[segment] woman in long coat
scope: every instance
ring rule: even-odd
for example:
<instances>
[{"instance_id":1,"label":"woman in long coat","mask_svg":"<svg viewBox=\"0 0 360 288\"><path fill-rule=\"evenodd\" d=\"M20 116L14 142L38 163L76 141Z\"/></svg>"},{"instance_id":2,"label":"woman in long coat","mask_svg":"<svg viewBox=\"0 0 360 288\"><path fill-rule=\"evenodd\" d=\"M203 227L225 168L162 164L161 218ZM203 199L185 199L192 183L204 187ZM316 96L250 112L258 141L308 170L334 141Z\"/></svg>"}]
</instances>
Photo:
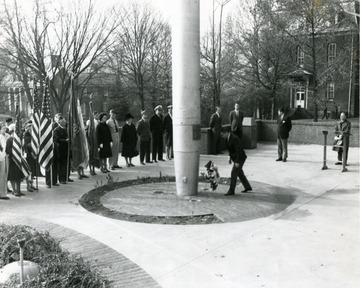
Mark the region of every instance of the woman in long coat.
<instances>
[{"instance_id":1,"label":"woman in long coat","mask_svg":"<svg viewBox=\"0 0 360 288\"><path fill-rule=\"evenodd\" d=\"M98 148L99 148L100 168L101 172L105 173L110 172L107 168L107 159L112 156L111 148L112 144L112 139L110 130L107 124L106 123L107 117L106 113L101 113L99 117L99 121L100 121L96 128L96 132Z\"/></svg>"},{"instance_id":2,"label":"woman in long coat","mask_svg":"<svg viewBox=\"0 0 360 288\"><path fill-rule=\"evenodd\" d=\"M133 167L136 166L132 164L132 158L138 155L138 153L136 149L137 141L137 134L135 125L132 123L133 119L133 116L129 113L130 114L126 114L126 122L122 128L121 141L123 144L122 151L122 155L125 159L127 167Z\"/></svg>"},{"instance_id":3,"label":"woman in long coat","mask_svg":"<svg viewBox=\"0 0 360 288\"><path fill-rule=\"evenodd\" d=\"M24 177L23 173L13 160L13 152L12 154L13 142L14 138L13 137L9 137L6 144L6 153L8 156L9 162L8 171L8 175L7 180L11 183L13 190L14 195L19 197L21 196L20 185L20 184Z\"/></svg>"}]
</instances>

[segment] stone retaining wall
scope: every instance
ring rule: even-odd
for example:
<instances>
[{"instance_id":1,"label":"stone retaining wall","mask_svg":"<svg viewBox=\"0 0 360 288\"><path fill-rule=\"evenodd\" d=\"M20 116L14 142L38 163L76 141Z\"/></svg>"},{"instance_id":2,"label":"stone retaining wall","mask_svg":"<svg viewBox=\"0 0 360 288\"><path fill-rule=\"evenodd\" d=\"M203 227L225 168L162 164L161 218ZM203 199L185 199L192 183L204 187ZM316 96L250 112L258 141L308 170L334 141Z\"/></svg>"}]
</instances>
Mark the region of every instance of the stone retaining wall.
<instances>
[{"instance_id":1,"label":"stone retaining wall","mask_svg":"<svg viewBox=\"0 0 360 288\"><path fill-rule=\"evenodd\" d=\"M293 143L304 144L315 144L324 145L324 137L322 131L328 131L327 143L331 145L334 137L334 129L336 122L307 122L303 120L299 121L293 120L292 123L292 129L290 133L289 142ZM276 120L257 120L256 122L258 127L257 140L260 141L276 141L277 135L277 124ZM350 143L350 147L359 147L359 123L349 119L352 124Z\"/></svg>"}]
</instances>

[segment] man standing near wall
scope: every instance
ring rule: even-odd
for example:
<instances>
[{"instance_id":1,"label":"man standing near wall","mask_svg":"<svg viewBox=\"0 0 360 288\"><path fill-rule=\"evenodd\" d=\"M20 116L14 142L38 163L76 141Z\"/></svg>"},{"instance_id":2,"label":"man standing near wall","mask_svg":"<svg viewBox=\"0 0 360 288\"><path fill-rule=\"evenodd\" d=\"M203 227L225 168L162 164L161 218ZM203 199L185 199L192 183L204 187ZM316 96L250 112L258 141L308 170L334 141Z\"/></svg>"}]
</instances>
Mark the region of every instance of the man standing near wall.
<instances>
[{"instance_id":1,"label":"man standing near wall","mask_svg":"<svg viewBox=\"0 0 360 288\"><path fill-rule=\"evenodd\" d=\"M222 127L221 107L217 106L216 108L216 112L211 116L210 120L211 136L211 154L218 155L216 154L221 154L220 147L220 131Z\"/></svg>"},{"instance_id":2,"label":"man standing near wall","mask_svg":"<svg viewBox=\"0 0 360 288\"><path fill-rule=\"evenodd\" d=\"M236 135L239 139L242 139L242 125L244 116L242 112L239 109L240 106L239 103L235 103L234 108L234 110L230 112L229 117L229 122L231 126L231 132Z\"/></svg>"},{"instance_id":3,"label":"man standing near wall","mask_svg":"<svg viewBox=\"0 0 360 288\"><path fill-rule=\"evenodd\" d=\"M341 113L340 116L340 121L338 121L335 127L335 134L337 134L337 140L342 140L342 148L339 148L338 153L338 162L335 163L335 165L343 165L342 161L344 161L344 165L346 166L347 164L349 145L349 140L351 128L351 122L347 120L346 115L345 113ZM343 158L344 155L344 159Z\"/></svg>"},{"instance_id":4,"label":"man standing near wall","mask_svg":"<svg viewBox=\"0 0 360 288\"><path fill-rule=\"evenodd\" d=\"M277 161L281 161L285 162L287 161L288 153L288 143L289 133L292 127L291 119L286 115L285 114L285 108L283 107L279 109L278 113L279 117L278 120L277 133L278 155L278 159L275 160Z\"/></svg>"}]
</instances>

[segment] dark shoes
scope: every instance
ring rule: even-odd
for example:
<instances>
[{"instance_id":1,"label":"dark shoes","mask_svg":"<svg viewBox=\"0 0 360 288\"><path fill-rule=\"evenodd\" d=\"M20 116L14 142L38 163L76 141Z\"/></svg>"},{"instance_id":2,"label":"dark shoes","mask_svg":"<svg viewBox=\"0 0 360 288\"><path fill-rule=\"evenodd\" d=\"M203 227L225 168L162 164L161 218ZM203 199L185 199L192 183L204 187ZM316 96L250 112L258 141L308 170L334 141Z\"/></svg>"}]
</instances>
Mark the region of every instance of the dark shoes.
<instances>
[{"instance_id":1,"label":"dark shoes","mask_svg":"<svg viewBox=\"0 0 360 288\"><path fill-rule=\"evenodd\" d=\"M336 162L335 165L342 165L342 162Z\"/></svg>"},{"instance_id":2,"label":"dark shoes","mask_svg":"<svg viewBox=\"0 0 360 288\"><path fill-rule=\"evenodd\" d=\"M158 161L157 160L153 160L154 163L158 163Z\"/></svg>"},{"instance_id":3,"label":"dark shoes","mask_svg":"<svg viewBox=\"0 0 360 288\"><path fill-rule=\"evenodd\" d=\"M278 159L275 160L277 161L283 161L283 159L282 158L278 158Z\"/></svg>"},{"instance_id":4,"label":"dark shoes","mask_svg":"<svg viewBox=\"0 0 360 288\"><path fill-rule=\"evenodd\" d=\"M286 158L285 158L281 161L286 162L287 162Z\"/></svg>"},{"instance_id":5,"label":"dark shoes","mask_svg":"<svg viewBox=\"0 0 360 288\"><path fill-rule=\"evenodd\" d=\"M0 200L9 200L10 198L6 196L2 197L0 197Z\"/></svg>"},{"instance_id":6,"label":"dark shoes","mask_svg":"<svg viewBox=\"0 0 360 288\"><path fill-rule=\"evenodd\" d=\"M140 162L141 165L145 165L145 163L144 162Z\"/></svg>"},{"instance_id":7,"label":"dark shoes","mask_svg":"<svg viewBox=\"0 0 360 288\"><path fill-rule=\"evenodd\" d=\"M116 165L112 167L119 169L122 169L122 167L120 166Z\"/></svg>"},{"instance_id":8,"label":"dark shoes","mask_svg":"<svg viewBox=\"0 0 360 288\"><path fill-rule=\"evenodd\" d=\"M246 188L248 189L244 189L244 190L240 192L245 193L246 193L253 190L251 189L253 188Z\"/></svg>"},{"instance_id":9,"label":"dark shoes","mask_svg":"<svg viewBox=\"0 0 360 288\"><path fill-rule=\"evenodd\" d=\"M114 170L116 169L116 168L114 166L109 169Z\"/></svg>"},{"instance_id":10,"label":"dark shoes","mask_svg":"<svg viewBox=\"0 0 360 288\"><path fill-rule=\"evenodd\" d=\"M235 193L230 191L229 191L225 194L223 195L226 196L230 196L235 195Z\"/></svg>"},{"instance_id":11,"label":"dark shoes","mask_svg":"<svg viewBox=\"0 0 360 288\"><path fill-rule=\"evenodd\" d=\"M54 184L53 183L51 187L50 185L47 185L47 188L52 188L52 186L56 186L61 186L57 183ZM66 183L65 182L65 184L66 184Z\"/></svg>"},{"instance_id":12,"label":"dark shoes","mask_svg":"<svg viewBox=\"0 0 360 288\"><path fill-rule=\"evenodd\" d=\"M64 181L60 181L60 184L68 184Z\"/></svg>"},{"instance_id":13,"label":"dark shoes","mask_svg":"<svg viewBox=\"0 0 360 288\"><path fill-rule=\"evenodd\" d=\"M67 182L74 182L74 180L70 179L68 179Z\"/></svg>"},{"instance_id":14,"label":"dark shoes","mask_svg":"<svg viewBox=\"0 0 360 288\"><path fill-rule=\"evenodd\" d=\"M154 162L152 161L146 161L146 163L150 163L150 164Z\"/></svg>"}]
</instances>

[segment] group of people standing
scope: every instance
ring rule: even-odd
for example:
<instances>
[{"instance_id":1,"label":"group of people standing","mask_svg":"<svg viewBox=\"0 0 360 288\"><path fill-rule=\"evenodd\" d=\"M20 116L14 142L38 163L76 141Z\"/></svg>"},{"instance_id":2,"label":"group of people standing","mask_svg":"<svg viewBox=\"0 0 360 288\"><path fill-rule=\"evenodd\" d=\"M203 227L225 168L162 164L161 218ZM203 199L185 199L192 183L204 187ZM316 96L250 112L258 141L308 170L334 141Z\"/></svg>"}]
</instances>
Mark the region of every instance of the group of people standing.
<instances>
[{"instance_id":1,"label":"group of people standing","mask_svg":"<svg viewBox=\"0 0 360 288\"><path fill-rule=\"evenodd\" d=\"M114 109L109 111L109 118L106 112L98 113L93 111L93 119L97 146L98 158L90 155L88 163L91 175L96 175L95 167L99 167L101 172L106 173L123 167L118 165L120 146L122 142L121 153L125 160L127 167L134 167L133 158L140 155L140 164L163 162L164 138L165 142L166 159L170 161L173 157L172 105L167 106L168 113L163 117L163 107L159 105L154 108L154 113L150 118L146 110L141 111L141 119L135 124L133 123L134 117L129 113L125 115L125 124L120 128ZM224 129L222 122L221 107L217 107L215 112L210 119L210 127L212 135L211 154L222 154L220 146L220 138L224 138L229 155L229 162L232 166L230 186L226 196L235 194L236 181L238 176L244 187L243 193L250 192L252 188L243 171L243 167L247 158L242 141L243 135L243 122L244 116L240 109L239 103L235 103L234 108L229 114L230 129ZM47 187L57 186L74 181L69 178L71 169L71 152L66 119L59 113L54 116L53 130L54 154L52 166L45 174ZM20 183L25 177L12 158L13 133L15 129L15 125L9 117L4 124L0 122L0 199L9 199L5 192L10 192L17 196L21 196ZM288 157L288 140L292 125L290 117L286 113L286 109L283 107L278 110L277 133L278 157L276 161L286 162ZM31 146L31 134L32 124L30 120L25 123L21 135L24 154L31 169L31 175L27 179L27 189L30 193L37 189L32 183L34 176L42 176L39 167L36 163ZM336 140L342 142L344 146L338 147L338 161L335 165L340 165L344 160L346 165L349 146L349 140L351 124L346 118L346 114L341 112L340 121L335 125ZM84 173L84 167L80 165L77 169L79 179L88 178ZM85 128L89 142L90 119L88 120ZM8 188L8 180L11 184L13 191ZM139 140L140 153L137 149Z\"/></svg>"},{"instance_id":2,"label":"group of people standing","mask_svg":"<svg viewBox=\"0 0 360 288\"><path fill-rule=\"evenodd\" d=\"M13 149L15 124L10 116L5 123L0 121L0 199L5 200L9 199L6 193L11 193L17 196L25 195L20 190L20 184L22 180L26 179L27 189L28 193L38 189L33 186L33 179L37 172L34 165L35 161L31 152L31 121L26 122L20 136L18 135L22 143L22 148L25 154L24 156L31 169L31 173L26 178L22 171L17 165L14 160ZM10 182L12 190L8 186L9 181Z\"/></svg>"},{"instance_id":3,"label":"group of people standing","mask_svg":"<svg viewBox=\"0 0 360 288\"><path fill-rule=\"evenodd\" d=\"M145 110L141 111L141 119L135 124L133 123L134 117L129 113L125 115L125 123L121 128L121 135L120 132L120 127L114 111L110 109L110 118L107 120L107 114L94 112L94 118L97 142L99 148L100 168L101 172L106 173L116 169L122 169L118 164L120 145L122 143L121 155L124 157L127 167L134 167L133 158L140 155L140 164L145 165L148 163L156 163L159 161L165 161L163 158L164 138L165 138L166 158L170 161L173 157L172 113L172 105L167 106L168 112L164 117L162 105L157 105L154 110L154 115L149 119L149 113ZM95 175L94 167L90 164L90 174ZM139 145L140 151L137 150L139 140ZM89 122L86 126L89 127Z\"/></svg>"},{"instance_id":4,"label":"group of people standing","mask_svg":"<svg viewBox=\"0 0 360 288\"><path fill-rule=\"evenodd\" d=\"M127 167L134 167L133 159L140 154L140 164L153 163L164 161L163 157L164 139L166 151L166 159L171 160L173 156L172 113L172 105L167 106L167 112L164 117L162 105L157 105L149 120L149 113L145 110L141 112L141 118L137 123L133 123L134 118L129 112L124 116L125 123L121 128L114 110L110 110L109 114L93 112L93 128L95 132L96 156L92 155L91 150L90 131L90 119L86 123L85 128L87 139L88 159L75 168L72 164L71 138L69 134L67 120L59 113L55 114L52 126L53 134L53 158L51 168L45 171L45 180L48 188L75 181L69 178L71 170L77 170L78 179L89 178L84 173L84 169L89 165L90 175L96 175L95 168L99 168L101 172L107 173L113 170L122 168L119 164L119 152L124 157ZM22 172L15 164L12 157L12 136L16 126L9 117L5 123L0 123L0 199L9 199L6 194L11 192L16 196L24 195L20 190L20 184L25 178ZM27 191L32 192L37 189L32 183L32 179L36 176L42 176L31 146L31 137L32 123L30 119L25 124L21 132L22 150L31 169L32 175L27 181ZM13 190L8 188L8 181L11 183ZM138 138L140 143L138 152ZM119 148L122 142L122 149Z\"/></svg>"}]
</instances>

